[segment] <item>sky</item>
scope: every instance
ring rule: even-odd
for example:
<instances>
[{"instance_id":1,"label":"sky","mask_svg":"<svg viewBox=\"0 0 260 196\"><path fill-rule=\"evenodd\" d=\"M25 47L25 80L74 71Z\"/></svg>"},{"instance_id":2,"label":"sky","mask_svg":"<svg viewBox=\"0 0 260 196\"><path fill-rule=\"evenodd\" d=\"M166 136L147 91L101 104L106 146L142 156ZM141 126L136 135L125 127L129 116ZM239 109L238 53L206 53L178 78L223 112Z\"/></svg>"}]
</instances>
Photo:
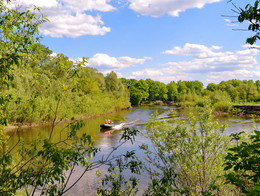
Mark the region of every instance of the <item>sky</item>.
<instances>
[{"instance_id":1,"label":"sky","mask_svg":"<svg viewBox=\"0 0 260 196\"><path fill-rule=\"evenodd\" d=\"M245 7L244 1L238 0L233 0L234 6L226 0L43 0L19 0L20 4L29 7L33 5L42 7L42 12L50 20L41 26L40 31L43 37L41 43L45 45L55 53L62 53L75 61L85 57L89 57L87 65L94 68L105 75L113 71L117 73L118 77L141 79L150 79L167 83L171 81L188 80L199 80L205 84L216 83L232 79L251 80L260 80L260 67L259 46L255 45L255 49L250 48L245 43L246 38L254 34L245 30L247 23L243 24L236 22L236 7ZM246 3L254 2L250 0Z\"/></svg>"}]
</instances>

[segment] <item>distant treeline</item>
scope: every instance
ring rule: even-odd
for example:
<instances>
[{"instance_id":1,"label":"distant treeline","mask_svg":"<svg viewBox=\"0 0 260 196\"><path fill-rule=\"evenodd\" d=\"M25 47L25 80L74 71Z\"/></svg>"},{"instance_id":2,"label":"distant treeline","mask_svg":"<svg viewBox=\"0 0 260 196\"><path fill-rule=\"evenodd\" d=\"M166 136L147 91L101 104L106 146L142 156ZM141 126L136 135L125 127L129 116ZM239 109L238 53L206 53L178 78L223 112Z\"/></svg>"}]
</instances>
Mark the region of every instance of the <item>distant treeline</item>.
<instances>
[{"instance_id":1,"label":"distant treeline","mask_svg":"<svg viewBox=\"0 0 260 196\"><path fill-rule=\"evenodd\" d=\"M227 81L223 81L219 84L209 83L206 88L203 87L203 83L199 81L185 81L171 82L167 84L149 79L144 80L128 79L122 78L121 81L126 86L130 93L130 101L132 105L138 105L144 103L149 103L149 102L157 104L164 103L172 103L177 104L184 107L191 106L202 106L202 107L206 104L210 104L214 105L215 109L222 111L229 110L232 104L232 103L251 102L260 102L260 80L255 81L251 80L241 80L235 79Z\"/></svg>"},{"instance_id":2,"label":"distant treeline","mask_svg":"<svg viewBox=\"0 0 260 196\"><path fill-rule=\"evenodd\" d=\"M38 44L34 46L34 53L23 55L23 60L19 63L24 65L17 67L12 70L13 80L10 82L9 89L2 91L6 96L9 101L5 108L6 113L9 122L29 123L32 122L48 122L56 118L57 120L66 118L68 119L79 116L87 116L106 113L125 108L130 107L129 95L124 86L117 77L117 75L113 72L104 77L103 74L98 72L92 68L84 66L84 62L75 63L63 54L52 55L54 53L43 45Z\"/></svg>"},{"instance_id":3,"label":"distant treeline","mask_svg":"<svg viewBox=\"0 0 260 196\"><path fill-rule=\"evenodd\" d=\"M27 123L36 122L49 122L53 119L69 119L73 117L90 116L114 111L130 107L130 105L149 104L176 104L183 107L196 106L203 106L209 103L213 105L215 110L224 111L230 110L232 103L247 102L260 102L260 80L255 82L251 80L231 80L216 84L210 83L205 89L200 81L185 81L171 82L167 84L149 79L144 80L128 79L123 78L118 79L116 73L112 72L105 76L94 69L86 66L84 60L76 63L62 54L53 55L53 52L43 45L36 44L32 53L22 56L20 64L24 66L13 67L9 88L7 89L2 88L3 95L9 100L4 109L9 122Z\"/></svg>"}]
</instances>

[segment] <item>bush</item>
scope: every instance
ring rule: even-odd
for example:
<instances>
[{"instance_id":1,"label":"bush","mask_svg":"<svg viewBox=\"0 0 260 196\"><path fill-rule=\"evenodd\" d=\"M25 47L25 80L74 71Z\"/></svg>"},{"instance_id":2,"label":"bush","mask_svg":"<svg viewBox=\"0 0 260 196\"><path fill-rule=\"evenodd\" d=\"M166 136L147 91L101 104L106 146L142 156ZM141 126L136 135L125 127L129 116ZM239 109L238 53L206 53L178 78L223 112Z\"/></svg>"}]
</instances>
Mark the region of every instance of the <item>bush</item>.
<instances>
[{"instance_id":1,"label":"bush","mask_svg":"<svg viewBox=\"0 0 260 196\"><path fill-rule=\"evenodd\" d=\"M158 100L154 102L154 105L163 105L164 104L163 101Z\"/></svg>"},{"instance_id":2,"label":"bush","mask_svg":"<svg viewBox=\"0 0 260 196\"><path fill-rule=\"evenodd\" d=\"M228 112L230 111L232 107L232 103L231 103L227 101L218 101L220 102L216 102L213 107L214 107L214 111L219 112Z\"/></svg>"},{"instance_id":3,"label":"bush","mask_svg":"<svg viewBox=\"0 0 260 196\"><path fill-rule=\"evenodd\" d=\"M209 105L210 104L210 100L209 97L204 97L200 98L196 103L196 106L203 107L205 107Z\"/></svg>"},{"instance_id":4,"label":"bush","mask_svg":"<svg viewBox=\"0 0 260 196\"><path fill-rule=\"evenodd\" d=\"M180 107L182 108L186 108L193 107L197 104L195 102L187 101L183 101L185 102L180 102Z\"/></svg>"}]
</instances>

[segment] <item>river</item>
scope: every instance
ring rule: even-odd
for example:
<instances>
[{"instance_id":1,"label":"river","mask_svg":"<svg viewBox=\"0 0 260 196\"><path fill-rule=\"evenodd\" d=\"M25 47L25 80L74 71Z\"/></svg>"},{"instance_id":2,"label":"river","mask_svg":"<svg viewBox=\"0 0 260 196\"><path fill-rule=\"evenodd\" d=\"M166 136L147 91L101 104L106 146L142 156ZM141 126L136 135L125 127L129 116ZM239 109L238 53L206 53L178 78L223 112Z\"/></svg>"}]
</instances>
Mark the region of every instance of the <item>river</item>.
<instances>
[{"instance_id":1,"label":"river","mask_svg":"<svg viewBox=\"0 0 260 196\"><path fill-rule=\"evenodd\" d=\"M151 146L152 145L150 141L146 136L146 121L151 118L152 115L156 110L159 114L159 118L164 119L187 119L190 111L178 109L172 106L142 106L138 107L134 107L130 110L121 111L102 116L92 119L85 120L85 126L80 131L80 133L86 133L92 136L96 144L101 150L97 157L94 159L98 159L106 155L111 152L112 148L118 145L123 130L117 130L109 132L105 132L99 128L104 119L110 118L115 124L126 122L133 122L132 127L139 130L140 134L136 138L134 145L129 142L122 146L116 153L119 154L124 152L127 150L136 150L136 154L140 157L144 157L142 151L138 150L138 145L145 143ZM229 135L232 133L243 131L248 132L256 128L260 128L260 122L254 122L254 120L249 118L236 116L226 116L224 117L216 117L220 122L225 123L227 127L224 133ZM95 174L95 171L89 171L68 193L74 195L79 196L94 195L93 190L97 187L97 182ZM19 132L19 136L26 141L30 141L36 138L41 138L48 137L50 131L50 127L47 126L43 127L32 127L24 129ZM54 134L55 141L62 137L60 130L65 126L64 122L57 125ZM84 168L78 167L75 171L72 180L73 182L80 175ZM10 132L11 137L9 142L14 144L17 141L18 133L14 132ZM145 174L140 177L141 179L139 186L144 187L149 176Z\"/></svg>"}]
</instances>

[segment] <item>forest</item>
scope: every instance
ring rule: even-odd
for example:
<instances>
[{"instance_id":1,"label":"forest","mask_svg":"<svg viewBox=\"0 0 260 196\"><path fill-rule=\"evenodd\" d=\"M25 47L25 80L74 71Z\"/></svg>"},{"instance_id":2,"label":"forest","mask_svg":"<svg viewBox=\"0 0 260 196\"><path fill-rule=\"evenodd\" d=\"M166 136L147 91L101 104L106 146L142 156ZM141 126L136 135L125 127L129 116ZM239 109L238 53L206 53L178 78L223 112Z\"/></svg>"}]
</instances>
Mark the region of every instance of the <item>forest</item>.
<instances>
[{"instance_id":1,"label":"forest","mask_svg":"<svg viewBox=\"0 0 260 196\"><path fill-rule=\"evenodd\" d=\"M12 100L6 104L4 109L7 116L8 122L26 124L50 122L54 117L56 105L59 105L59 115L56 117L62 120L70 119L73 117L92 116L120 110L128 108L132 105L149 104L153 104L157 105L164 104L176 105L183 108L199 106L203 107L207 104L211 104L215 111L224 112L231 112L233 104L244 103L255 103L260 102L260 80L255 81L249 80L242 81L237 79L222 82L218 84L210 83L204 88L203 83L199 81L173 81L167 84L150 79L142 80L118 78L115 72L112 72L106 76L91 67L85 66L86 62L74 62L62 54L53 55L53 52L41 44L35 44L32 53L34 58L26 58L26 61L22 61L23 66L14 67L12 71L13 80L10 87L2 91L3 95L7 96Z\"/></svg>"},{"instance_id":2,"label":"forest","mask_svg":"<svg viewBox=\"0 0 260 196\"><path fill-rule=\"evenodd\" d=\"M73 117L92 116L111 112L130 107L128 92L117 77L114 71L104 77L103 74L94 69L84 65L83 62L72 62L69 58L62 54L53 55L52 51L40 44L35 44L30 55L31 58L26 57L26 61L22 59L20 66L13 67L12 74L13 79L11 85L6 89L2 91L3 95L8 96L10 100L4 109L7 116L8 122L12 123L28 123L26 124L45 122L49 122L54 118L55 109L58 104L59 110L57 118L61 120L70 119Z\"/></svg>"},{"instance_id":3,"label":"forest","mask_svg":"<svg viewBox=\"0 0 260 196\"><path fill-rule=\"evenodd\" d=\"M137 105L150 102L160 104L158 101L175 104L184 107L195 106L199 106L203 107L204 103L209 103L213 105L216 109L221 109L221 106L227 107L227 111L231 108L232 104L244 103L253 102L260 102L260 80L255 81L251 80L246 80L242 81L237 79L227 81L223 81L218 84L210 83L204 89L203 83L199 81L179 81L175 82L173 81L167 84L158 81L154 81L150 79L143 80L129 79L122 78L121 81L126 86L130 93L130 101L132 105Z\"/></svg>"},{"instance_id":4,"label":"forest","mask_svg":"<svg viewBox=\"0 0 260 196\"><path fill-rule=\"evenodd\" d=\"M183 108L199 106L204 108L205 104L211 104L215 111L224 112L231 112L233 104L246 103L253 103L257 104L260 100L260 80L255 81L249 80L242 81L237 79L227 81L223 81L218 84L210 83L205 87L201 81L173 81L167 84L149 79L145 79L138 80L134 79L118 78L115 72L103 76L103 74L92 68L87 66L87 59L77 62L71 60L63 54L55 54L45 46L38 43L33 46L30 54L23 54L21 61L19 66L14 66L10 72L13 79L8 88L2 90L2 94L10 100L3 108L9 123L18 124L26 124L51 122L55 114L55 109L58 104L59 110L57 118L60 120L67 120L73 117L92 116L120 110L128 108L132 105L149 104L153 104L157 105L164 104L176 105Z\"/></svg>"},{"instance_id":5,"label":"forest","mask_svg":"<svg viewBox=\"0 0 260 196\"><path fill-rule=\"evenodd\" d=\"M202 83L198 81L181 81L165 84L151 79L141 80L118 78L114 72L104 76L96 70L87 66L87 58L77 62L71 60L63 54L55 54L45 46L40 44L39 26L47 20L40 12L40 8L35 7L35 12L28 10L19 11L6 6L11 0L0 1L0 41L1 45L0 54L0 185L0 194L8 196L17 195L65 195L81 178L87 172L105 165L108 169L104 175L97 172L97 176L103 177L94 195L100 195L136 195L138 191L138 180L136 175L142 175L143 169L150 172L150 180L142 195L200 195L204 196L223 195L259 195L260 191L259 178L259 148L260 134L259 130L254 130L254 134L245 136L241 133L232 134L230 139L227 135L221 134L224 128L213 120L211 108L229 111L233 103L260 102L260 81L244 81L236 80L224 81L219 84L209 84L204 88ZM111 155L126 142L134 143L138 130L126 128L121 135L121 139L108 155L99 160L92 160L99 152L91 136L86 133L79 135L77 131L84 126L83 121L77 119L83 116L93 116L128 108L132 105L151 104L177 104L183 107L194 106L204 107L205 111L197 118L191 116L188 122L179 121L174 124L157 119L155 114L147 124L149 132L147 136L151 141L155 150L153 152L145 143L139 148L145 152L148 165L144 165L136 156L134 151L128 151L116 156ZM36 138L28 143L19 138L16 143L10 143L6 128L11 123L21 124L26 123L42 123L52 122L49 138ZM242 10L239 21L250 20L247 15L251 13L257 14L259 20L258 0L254 5L246 7L247 11ZM70 178L76 167L82 167L82 174L73 182L69 185ZM56 121L71 119L63 130L55 130ZM62 136L58 142L53 140L53 131L59 131ZM136 176L124 179L123 170L131 171ZM259 39L259 33L247 41L252 43ZM255 26L259 31L259 25Z\"/></svg>"}]
</instances>

